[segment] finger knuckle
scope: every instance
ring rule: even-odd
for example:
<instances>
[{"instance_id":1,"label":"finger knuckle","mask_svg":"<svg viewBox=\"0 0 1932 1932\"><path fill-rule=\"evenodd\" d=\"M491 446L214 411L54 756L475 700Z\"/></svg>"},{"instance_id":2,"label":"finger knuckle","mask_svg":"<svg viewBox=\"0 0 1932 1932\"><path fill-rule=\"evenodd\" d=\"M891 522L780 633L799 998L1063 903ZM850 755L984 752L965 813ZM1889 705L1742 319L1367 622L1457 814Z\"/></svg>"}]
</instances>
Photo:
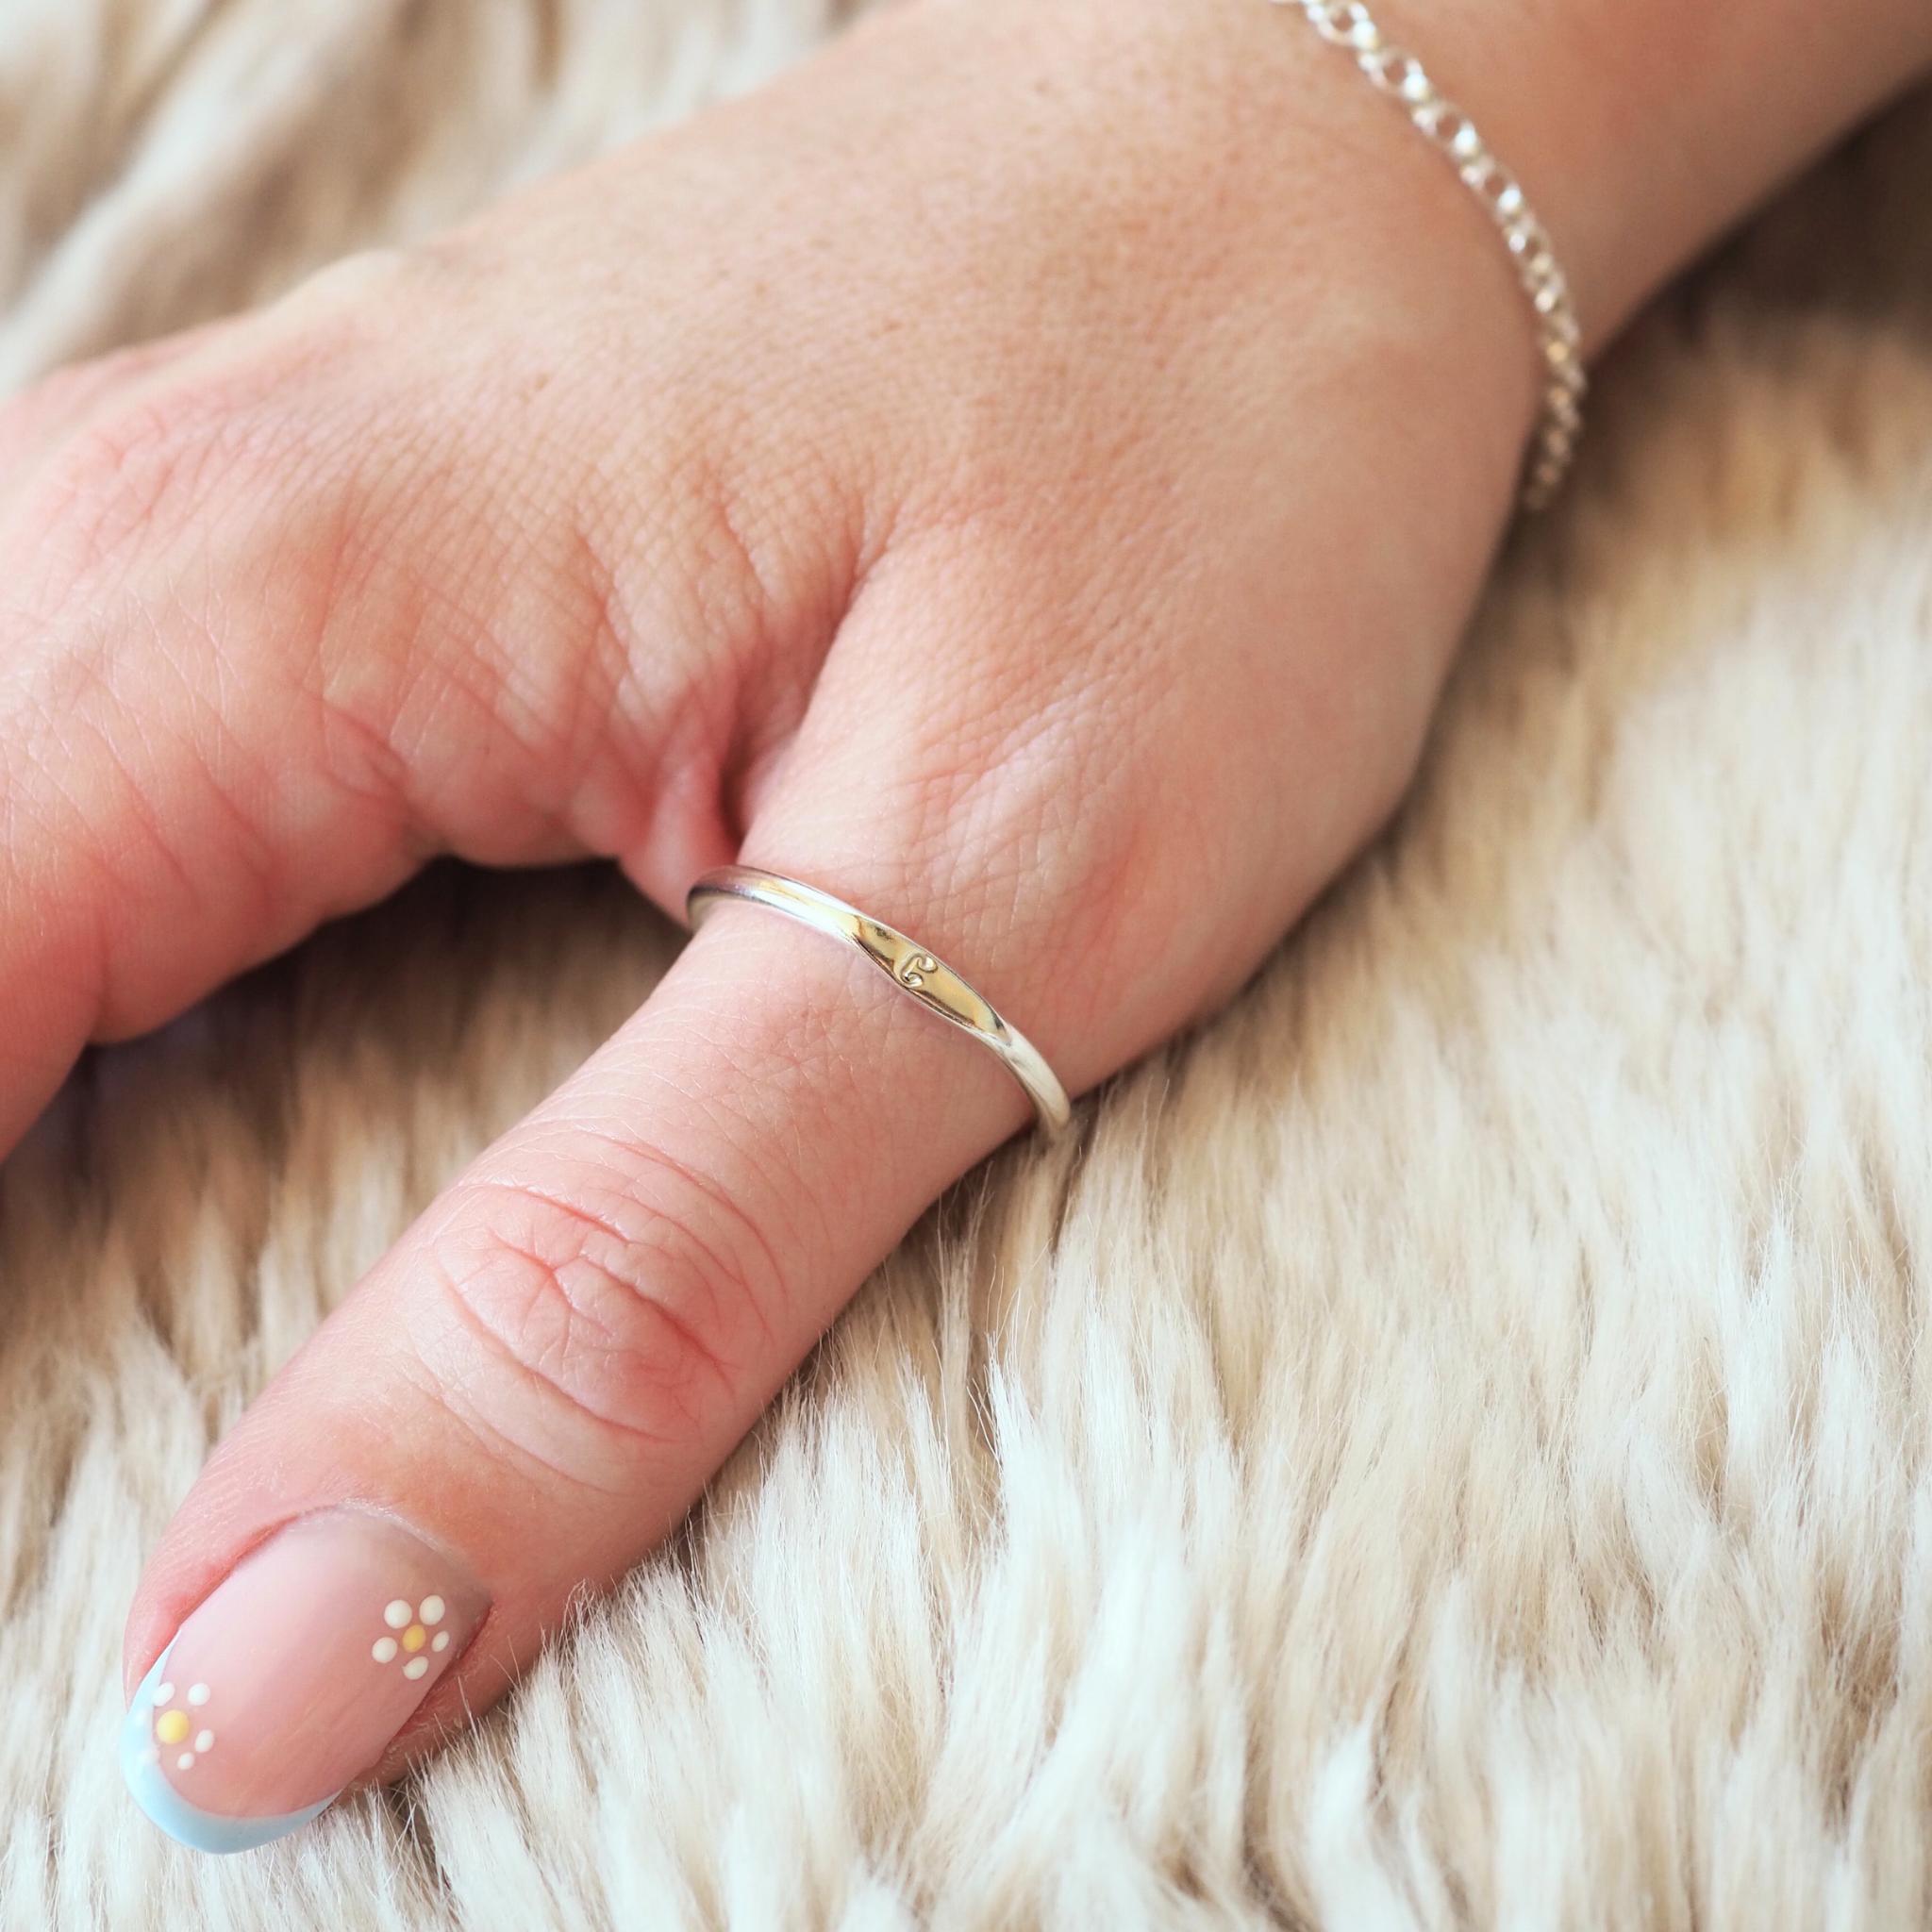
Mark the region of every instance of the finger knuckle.
<instances>
[{"instance_id":1,"label":"finger knuckle","mask_svg":"<svg viewBox=\"0 0 1932 1932\"><path fill-rule=\"evenodd\" d=\"M196 525L216 530L221 523L207 513L220 501L254 508L283 468L290 425L287 416L239 395L229 384L203 379L142 391L93 411L47 458L34 477L20 521L24 543L53 574L51 595L62 606L79 590L101 589L117 577L129 555Z\"/></svg>"},{"instance_id":2,"label":"finger knuckle","mask_svg":"<svg viewBox=\"0 0 1932 1932\"><path fill-rule=\"evenodd\" d=\"M387 322L408 302L418 301L435 282L434 269L448 254L432 241L410 247L376 243L339 257L314 270L281 298L280 308L307 324L325 319L357 328L364 318L377 313Z\"/></svg>"},{"instance_id":3,"label":"finger knuckle","mask_svg":"<svg viewBox=\"0 0 1932 1932\"><path fill-rule=\"evenodd\" d=\"M667 1158L630 1148L617 1175L596 1161L577 1163L538 1180L519 1175L473 1177L459 1232L441 1245L441 1267L472 1328L540 1398L612 1433L655 1441L682 1438L740 1401L774 1292L770 1251L728 1194Z\"/></svg>"}]
</instances>

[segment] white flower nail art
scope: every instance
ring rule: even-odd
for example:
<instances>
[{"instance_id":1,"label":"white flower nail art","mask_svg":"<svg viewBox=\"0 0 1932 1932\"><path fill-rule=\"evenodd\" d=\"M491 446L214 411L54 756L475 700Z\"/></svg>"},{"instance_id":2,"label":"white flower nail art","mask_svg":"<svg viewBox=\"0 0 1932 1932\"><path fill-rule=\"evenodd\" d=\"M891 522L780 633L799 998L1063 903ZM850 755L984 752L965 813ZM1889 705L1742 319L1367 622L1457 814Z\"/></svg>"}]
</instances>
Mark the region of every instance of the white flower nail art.
<instances>
[{"instance_id":1,"label":"white flower nail art","mask_svg":"<svg viewBox=\"0 0 1932 1932\"><path fill-rule=\"evenodd\" d=\"M192 1769L200 1757L213 1749L217 1740L213 1729L204 1726L196 1730L192 1720L175 1698L175 1688L172 1682L163 1682L156 1686L153 1692L154 1712L153 1734L157 1745L149 1747L146 1762L158 1762L160 1746L187 1745L175 1757L175 1768L185 1772ZM207 1705L211 1693L208 1684L197 1683L188 1688L183 1704L198 1707Z\"/></svg>"},{"instance_id":2,"label":"white flower nail art","mask_svg":"<svg viewBox=\"0 0 1932 1932\"><path fill-rule=\"evenodd\" d=\"M432 1593L413 1606L406 1599L394 1599L384 1607L383 1620L390 1631L400 1634L378 1637L372 1645L371 1657L377 1665L389 1665L401 1655L408 1655L401 1673L408 1679L421 1679L430 1668L425 1649L440 1653L447 1649L451 1639L448 1630L430 1630L443 1620L446 1607L442 1597Z\"/></svg>"}]
</instances>

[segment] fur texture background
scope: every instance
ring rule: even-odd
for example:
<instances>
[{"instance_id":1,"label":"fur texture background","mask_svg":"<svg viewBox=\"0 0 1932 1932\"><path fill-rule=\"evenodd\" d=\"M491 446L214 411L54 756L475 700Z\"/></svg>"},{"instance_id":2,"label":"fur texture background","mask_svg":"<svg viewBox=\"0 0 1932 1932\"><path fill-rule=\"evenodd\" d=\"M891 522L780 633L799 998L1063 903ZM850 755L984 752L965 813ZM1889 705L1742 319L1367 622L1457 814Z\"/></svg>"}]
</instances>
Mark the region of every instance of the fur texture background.
<instances>
[{"instance_id":1,"label":"fur texture background","mask_svg":"<svg viewBox=\"0 0 1932 1932\"><path fill-rule=\"evenodd\" d=\"M120 1625L141 1557L214 1436L445 1176L573 1065L647 990L675 941L609 876L436 874L141 1044L94 1056L0 1181L0 1927L1880 1927L1932 1918L1932 104L1920 102L1828 166L1642 324L1609 364L1577 486L1503 561L1409 808L1223 1021L1112 1086L1067 1156L1017 1147L956 1191L868 1290L680 1540L423 1776L268 1853L215 1863L173 1849L123 1801L112 1758ZM8 0L0 18L0 372L5 378L261 297L340 250L414 232L799 54L834 23L812 0Z\"/></svg>"}]
</instances>

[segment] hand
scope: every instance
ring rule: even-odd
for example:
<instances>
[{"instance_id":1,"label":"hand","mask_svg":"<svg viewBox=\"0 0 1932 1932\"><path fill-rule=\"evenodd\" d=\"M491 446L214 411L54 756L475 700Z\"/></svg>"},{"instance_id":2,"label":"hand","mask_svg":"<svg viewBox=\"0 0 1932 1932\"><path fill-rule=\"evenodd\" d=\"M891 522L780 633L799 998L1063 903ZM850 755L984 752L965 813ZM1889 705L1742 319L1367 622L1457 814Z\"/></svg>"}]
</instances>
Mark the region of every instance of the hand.
<instances>
[{"instance_id":1,"label":"hand","mask_svg":"<svg viewBox=\"0 0 1932 1932\"><path fill-rule=\"evenodd\" d=\"M1201 19L1152 1L908 8L772 92L535 193L431 248L345 265L263 316L61 378L15 407L3 429L0 784L10 808L0 949L9 1132L44 1101L84 1041L142 1029L334 913L382 895L434 850L506 864L606 853L669 909L700 869L740 856L810 878L906 927L971 974L1081 1088L1224 1000L1401 793L1451 644L1502 523L1533 391L1517 294L1478 217L1326 49L1265 7ZM483 1156L372 1273L224 1443L155 1554L128 1629L128 1679L162 1695L144 1790L175 1829L214 1845L268 1837L365 1774L389 1775L458 1710L490 1703L583 1582L613 1578L663 1535L847 1295L938 1191L1026 1118L1001 1070L809 933L738 908L711 921L635 1019L540 1111Z\"/></svg>"}]
</instances>

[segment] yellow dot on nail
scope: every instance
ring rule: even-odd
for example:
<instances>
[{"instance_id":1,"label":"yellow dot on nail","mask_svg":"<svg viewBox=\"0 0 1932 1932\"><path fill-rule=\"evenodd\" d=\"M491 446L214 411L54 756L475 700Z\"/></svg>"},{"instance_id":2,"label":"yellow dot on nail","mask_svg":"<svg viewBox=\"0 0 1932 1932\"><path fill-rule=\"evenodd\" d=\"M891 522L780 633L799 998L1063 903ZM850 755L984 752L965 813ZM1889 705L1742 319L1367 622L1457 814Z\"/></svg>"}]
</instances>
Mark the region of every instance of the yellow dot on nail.
<instances>
[{"instance_id":1,"label":"yellow dot on nail","mask_svg":"<svg viewBox=\"0 0 1932 1932\"><path fill-rule=\"evenodd\" d=\"M163 1743L172 1744L181 1741L189 1733L190 1722L185 1712L178 1709L170 1709L159 1716L155 1724L155 1734Z\"/></svg>"},{"instance_id":2,"label":"yellow dot on nail","mask_svg":"<svg viewBox=\"0 0 1932 1932\"><path fill-rule=\"evenodd\" d=\"M404 1649L412 1653L422 1650L427 1640L427 1634L422 1624L412 1624L405 1632L401 1641Z\"/></svg>"},{"instance_id":3,"label":"yellow dot on nail","mask_svg":"<svg viewBox=\"0 0 1932 1932\"><path fill-rule=\"evenodd\" d=\"M384 1621L390 1627L399 1629L410 1622L413 1614L410 1605L405 1600L398 1599L389 1602L383 1612Z\"/></svg>"}]
</instances>

